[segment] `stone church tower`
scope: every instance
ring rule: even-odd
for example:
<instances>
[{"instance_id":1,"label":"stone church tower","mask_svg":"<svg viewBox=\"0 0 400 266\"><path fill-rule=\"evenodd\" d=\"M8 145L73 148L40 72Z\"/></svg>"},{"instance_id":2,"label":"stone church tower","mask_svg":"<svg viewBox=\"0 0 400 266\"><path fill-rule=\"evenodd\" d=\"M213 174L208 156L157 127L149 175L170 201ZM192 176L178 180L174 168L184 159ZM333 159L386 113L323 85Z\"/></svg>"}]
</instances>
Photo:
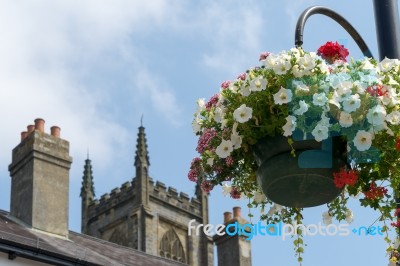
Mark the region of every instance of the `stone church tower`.
<instances>
[{"instance_id":1,"label":"stone church tower","mask_svg":"<svg viewBox=\"0 0 400 266\"><path fill-rule=\"evenodd\" d=\"M196 188L195 197L191 198L184 192L178 193L175 188L167 187L163 182L154 182L147 172L150 165L144 126L140 126L137 140L136 153L134 163L136 175L132 182L127 182L96 200L95 196L91 162L88 158L85 163L81 192L82 204L82 233L132 248L157 256L165 257L194 266L208 266L213 265L213 250L212 239L203 234L196 237L193 232L189 235L188 230L189 221L196 220L194 224L208 224L208 196L198 187Z\"/></svg>"}]
</instances>

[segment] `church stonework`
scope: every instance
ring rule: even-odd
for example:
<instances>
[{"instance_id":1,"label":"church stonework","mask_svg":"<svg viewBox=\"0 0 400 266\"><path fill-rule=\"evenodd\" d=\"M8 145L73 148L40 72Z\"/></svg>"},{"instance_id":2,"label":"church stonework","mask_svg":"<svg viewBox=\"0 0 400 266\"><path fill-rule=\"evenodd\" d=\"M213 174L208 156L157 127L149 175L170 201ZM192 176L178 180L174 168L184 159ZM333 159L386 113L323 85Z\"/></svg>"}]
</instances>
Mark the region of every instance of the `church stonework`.
<instances>
[{"instance_id":1,"label":"church stonework","mask_svg":"<svg viewBox=\"0 0 400 266\"><path fill-rule=\"evenodd\" d=\"M186 193L178 192L175 188L167 187L163 182L155 182L148 176L148 169L150 165L144 128L140 125L137 141L135 161L136 175L132 181L124 183L121 187L113 189L110 193L104 194L99 199L95 198L91 163L88 158L85 163L81 193L82 203L82 233L106 240L121 245L133 248L156 256L165 257L193 266L212 266L214 258L212 239L204 234L197 236L193 234L188 234L188 222L194 219L197 224L208 224L208 196L197 185L195 195L192 199Z\"/></svg>"}]
</instances>

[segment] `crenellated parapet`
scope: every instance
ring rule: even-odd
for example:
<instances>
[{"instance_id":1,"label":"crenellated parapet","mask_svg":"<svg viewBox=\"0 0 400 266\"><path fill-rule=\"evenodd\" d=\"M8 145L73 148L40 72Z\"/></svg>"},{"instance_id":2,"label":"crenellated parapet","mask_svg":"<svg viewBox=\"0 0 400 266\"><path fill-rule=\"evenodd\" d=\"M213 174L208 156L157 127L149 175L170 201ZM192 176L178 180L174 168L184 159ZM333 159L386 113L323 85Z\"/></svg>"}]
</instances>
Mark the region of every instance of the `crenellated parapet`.
<instances>
[{"instance_id":1,"label":"crenellated parapet","mask_svg":"<svg viewBox=\"0 0 400 266\"><path fill-rule=\"evenodd\" d=\"M171 205L175 207L189 212L198 216L201 216L201 204L198 199L194 197L190 198L189 195L183 192L178 192L176 188L170 187L167 188L165 184L159 181L158 180L152 188L152 192L150 196L164 203Z\"/></svg>"},{"instance_id":2,"label":"crenellated parapet","mask_svg":"<svg viewBox=\"0 0 400 266\"><path fill-rule=\"evenodd\" d=\"M201 216L201 202L195 197L191 197L186 193L182 192L178 192L176 188L172 187L167 187L164 183L159 181L155 182L151 179L149 180L150 196L151 198L158 202L169 205L173 208L177 208L191 213L197 216ZM94 199L88 207L89 217L94 217L105 213L111 209L116 207L129 201L133 202L136 193L135 186L135 179L131 182L126 182L119 187L112 189L111 192L101 195L99 199Z\"/></svg>"},{"instance_id":3,"label":"crenellated parapet","mask_svg":"<svg viewBox=\"0 0 400 266\"><path fill-rule=\"evenodd\" d=\"M119 187L112 189L110 193L106 193L100 196L100 199L94 199L88 207L89 217L92 217L100 215L119 205L131 200L135 197L134 188L134 182L125 182Z\"/></svg>"}]
</instances>

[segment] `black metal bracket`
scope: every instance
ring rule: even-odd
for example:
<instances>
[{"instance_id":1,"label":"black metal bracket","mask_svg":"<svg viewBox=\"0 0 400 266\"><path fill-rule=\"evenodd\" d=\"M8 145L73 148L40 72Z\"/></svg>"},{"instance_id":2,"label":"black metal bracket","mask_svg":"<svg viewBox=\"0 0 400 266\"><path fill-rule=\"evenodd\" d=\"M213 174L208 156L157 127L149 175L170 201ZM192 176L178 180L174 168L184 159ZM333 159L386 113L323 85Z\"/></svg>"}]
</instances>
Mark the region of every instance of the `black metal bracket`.
<instances>
[{"instance_id":1,"label":"black metal bracket","mask_svg":"<svg viewBox=\"0 0 400 266\"><path fill-rule=\"evenodd\" d=\"M344 18L341 15L330 9L322 6L313 6L306 9L300 16L298 20L296 25L295 38L295 43L296 47L300 47L303 43L303 34L305 23L310 16L316 14L321 14L330 17L343 27L350 35L357 44L361 50L364 56L368 57L373 58L373 56L370 50L365 42L361 36L353 26Z\"/></svg>"}]
</instances>

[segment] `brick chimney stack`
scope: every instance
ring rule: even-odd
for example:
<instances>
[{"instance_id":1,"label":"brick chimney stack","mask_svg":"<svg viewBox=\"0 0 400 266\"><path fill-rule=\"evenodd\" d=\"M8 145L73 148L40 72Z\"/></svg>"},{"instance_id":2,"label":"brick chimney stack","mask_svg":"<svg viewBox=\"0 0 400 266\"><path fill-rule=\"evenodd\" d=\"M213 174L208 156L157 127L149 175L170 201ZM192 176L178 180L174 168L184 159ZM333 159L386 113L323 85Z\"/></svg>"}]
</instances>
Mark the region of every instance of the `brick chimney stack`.
<instances>
[{"instance_id":1,"label":"brick chimney stack","mask_svg":"<svg viewBox=\"0 0 400 266\"><path fill-rule=\"evenodd\" d=\"M52 134L47 134L44 129L45 123L44 119L37 118L34 125L29 125L26 131L21 132L21 142L12 150L12 161L9 167L11 178L11 215L19 219L34 229L43 231L65 237L68 237L69 184L69 170L73 159L69 155L69 142L60 138L60 127L52 127Z\"/></svg>"},{"instance_id":2,"label":"brick chimney stack","mask_svg":"<svg viewBox=\"0 0 400 266\"><path fill-rule=\"evenodd\" d=\"M230 235L226 234L220 235L214 235L213 240L217 247L218 265L241 266L252 266L251 255L251 242L247 240L245 235L233 234L235 235ZM239 225L250 224L241 215L241 207L234 207L232 212L224 212L224 225L227 226L231 224L241 224Z\"/></svg>"}]
</instances>

